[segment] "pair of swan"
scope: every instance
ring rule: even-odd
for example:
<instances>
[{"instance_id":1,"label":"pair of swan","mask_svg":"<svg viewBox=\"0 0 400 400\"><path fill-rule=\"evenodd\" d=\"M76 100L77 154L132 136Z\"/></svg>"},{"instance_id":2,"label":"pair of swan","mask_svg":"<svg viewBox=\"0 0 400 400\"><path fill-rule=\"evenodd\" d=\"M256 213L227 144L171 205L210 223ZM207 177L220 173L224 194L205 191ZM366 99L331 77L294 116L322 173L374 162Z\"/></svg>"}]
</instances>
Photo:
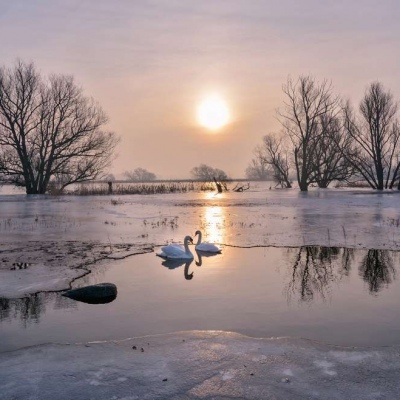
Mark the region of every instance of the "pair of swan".
<instances>
[{"instance_id":1,"label":"pair of swan","mask_svg":"<svg viewBox=\"0 0 400 400\"><path fill-rule=\"evenodd\" d=\"M161 247L161 253L156 254L159 256L166 259L193 259L194 257L190 250L188 246L189 242L193 244L193 239L189 236L184 237L184 246L174 244ZM217 246L213 244L201 242L202 238L202 234L201 231L196 231L195 236L199 235L198 236L198 241L195 247L196 251L204 252L209 253L221 253L221 249Z\"/></svg>"}]
</instances>

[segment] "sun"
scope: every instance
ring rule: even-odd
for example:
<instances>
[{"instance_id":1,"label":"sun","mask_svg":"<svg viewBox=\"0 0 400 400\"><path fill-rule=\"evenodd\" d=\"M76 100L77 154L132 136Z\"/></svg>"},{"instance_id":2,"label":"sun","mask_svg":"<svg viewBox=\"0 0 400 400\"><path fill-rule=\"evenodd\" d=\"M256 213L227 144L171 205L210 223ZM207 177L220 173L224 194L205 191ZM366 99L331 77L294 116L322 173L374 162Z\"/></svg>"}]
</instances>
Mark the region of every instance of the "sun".
<instances>
[{"instance_id":1,"label":"sun","mask_svg":"<svg viewBox=\"0 0 400 400\"><path fill-rule=\"evenodd\" d=\"M204 99L199 105L197 109L197 119L199 124L211 130L217 130L221 128L229 122L230 116L229 110L227 104L222 98L217 95L213 95Z\"/></svg>"}]
</instances>

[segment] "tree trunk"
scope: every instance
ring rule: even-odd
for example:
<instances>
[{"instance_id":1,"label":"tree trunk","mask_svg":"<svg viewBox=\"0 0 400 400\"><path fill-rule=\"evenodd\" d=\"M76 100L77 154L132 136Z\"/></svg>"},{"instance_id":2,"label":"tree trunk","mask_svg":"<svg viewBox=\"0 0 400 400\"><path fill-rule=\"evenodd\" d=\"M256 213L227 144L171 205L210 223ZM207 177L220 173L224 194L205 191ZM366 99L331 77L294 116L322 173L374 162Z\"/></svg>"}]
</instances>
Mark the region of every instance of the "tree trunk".
<instances>
[{"instance_id":1,"label":"tree trunk","mask_svg":"<svg viewBox=\"0 0 400 400\"><path fill-rule=\"evenodd\" d=\"M299 187L301 191L308 191L308 187L307 176L306 168L304 164L303 163L302 170L302 174L300 178L299 185Z\"/></svg>"},{"instance_id":2,"label":"tree trunk","mask_svg":"<svg viewBox=\"0 0 400 400\"><path fill-rule=\"evenodd\" d=\"M382 165L379 161L376 166L377 182L377 190L383 190L384 188L384 173Z\"/></svg>"},{"instance_id":3,"label":"tree trunk","mask_svg":"<svg viewBox=\"0 0 400 400\"><path fill-rule=\"evenodd\" d=\"M324 189L328 187L328 182L324 181L318 181L317 184L319 188Z\"/></svg>"},{"instance_id":4,"label":"tree trunk","mask_svg":"<svg viewBox=\"0 0 400 400\"><path fill-rule=\"evenodd\" d=\"M304 191L304 192L308 191L308 186L307 184L302 182L300 186L300 191Z\"/></svg>"},{"instance_id":5,"label":"tree trunk","mask_svg":"<svg viewBox=\"0 0 400 400\"><path fill-rule=\"evenodd\" d=\"M213 179L216 185L218 193L222 193L223 189L222 191L222 184L218 182L217 181L215 177Z\"/></svg>"}]
</instances>

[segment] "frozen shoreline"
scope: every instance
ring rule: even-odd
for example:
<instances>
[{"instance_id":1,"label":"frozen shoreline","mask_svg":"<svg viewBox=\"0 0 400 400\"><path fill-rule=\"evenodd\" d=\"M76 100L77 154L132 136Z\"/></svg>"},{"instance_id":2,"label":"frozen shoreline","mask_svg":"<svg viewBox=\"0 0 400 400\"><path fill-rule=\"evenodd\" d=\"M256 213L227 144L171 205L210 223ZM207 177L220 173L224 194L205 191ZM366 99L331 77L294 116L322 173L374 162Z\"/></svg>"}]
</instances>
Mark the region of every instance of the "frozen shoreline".
<instances>
[{"instance_id":1,"label":"frozen shoreline","mask_svg":"<svg viewBox=\"0 0 400 400\"><path fill-rule=\"evenodd\" d=\"M89 242L75 242L71 241L63 242L34 242L27 242L22 245L20 243L0 245L1 258L0 271L0 297L9 299L25 297L40 292L54 292L68 289L73 281L88 274L98 266L134 255L152 252L152 247L145 245L135 245L125 244L111 245ZM28 265L18 266L25 263Z\"/></svg>"},{"instance_id":2,"label":"frozen shoreline","mask_svg":"<svg viewBox=\"0 0 400 400\"><path fill-rule=\"evenodd\" d=\"M113 342L62 345L48 344L0 354L0 392L2 398L57 399L196 399L322 399L397 399L399 389L400 351L399 347L368 349L344 348L326 345L301 339L274 338L268 339L255 339L232 333L195 331L145 337Z\"/></svg>"}]
</instances>

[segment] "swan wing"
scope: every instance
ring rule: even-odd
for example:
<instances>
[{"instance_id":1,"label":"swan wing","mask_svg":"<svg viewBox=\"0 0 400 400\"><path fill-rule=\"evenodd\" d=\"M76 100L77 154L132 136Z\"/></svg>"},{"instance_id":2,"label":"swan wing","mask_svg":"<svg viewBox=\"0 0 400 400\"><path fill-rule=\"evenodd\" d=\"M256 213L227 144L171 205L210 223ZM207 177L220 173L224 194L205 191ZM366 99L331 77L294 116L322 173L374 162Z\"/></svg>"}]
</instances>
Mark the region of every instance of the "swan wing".
<instances>
[{"instance_id":1,"label":"swan wing","mask_svg":"<svg viewBox=\"0 0 400 400\"><path fill-rule=\"evenodd\" d=\"M174 245L168 245L170 246L165 246L161 248L162 252L166 255L166 258L185 259L189 258L193 258L193 256L190 252L186 253L183 249Z\"/></svg>"}]
</instances>

